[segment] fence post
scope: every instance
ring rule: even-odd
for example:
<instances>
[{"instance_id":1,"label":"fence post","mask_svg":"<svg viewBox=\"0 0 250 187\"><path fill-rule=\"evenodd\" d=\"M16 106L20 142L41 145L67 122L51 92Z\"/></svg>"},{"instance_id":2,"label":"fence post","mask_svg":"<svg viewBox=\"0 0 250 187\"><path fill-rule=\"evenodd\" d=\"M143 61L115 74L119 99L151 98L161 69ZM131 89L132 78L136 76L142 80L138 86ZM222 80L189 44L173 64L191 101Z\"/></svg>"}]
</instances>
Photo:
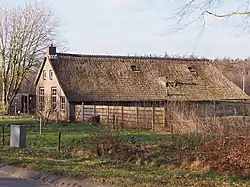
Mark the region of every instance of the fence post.
<instances>
[{"instance_id":1,"label":"fence post","mask_svg":"<svg viewBox=\"0 0 250 187\"><path fill-rule=\"evenodd\" d=\"M248 126L246 122L246 106L247 105L243 104L243 118L242 116L243 120L242 118L243 122L243 125L246 129L246 135L248 138L249 133L248 130Z\"/></svg>"},{"instance_id":2,"label":"fence post","mask_svg":"<svg viewBox=\"0 0 250 187\"><path fill-rule=\"evenodd\" d=\"M115 114L113 114L112 119L112 128L115 129L115 118L116 118Z\"/></svg>"},{"instance_id":3,"label":"fence post","mask_svg":"<svg viewBox=\"0 0 250 187\"><path fill-rule=\"evenodd\" d=\"M115 122L115 123L117 131L117 133L119 129L119 125L118 122L119 124L118 118L116 115Z\"/></svg>"},{"instance_id":4,"label":"fence post","mask_svg":"<svg viewBox=\"0 0 250 187\"><path fill-rule=\"evenodd\" d=\"M42 133L42 118L40 116L40 136Z\"/></svg>"},{"instance_id":5,"label":"fence post","mask_svg":"<svg viewBox=\"0 0 250 187\"><path fill-rule=\"evenodd\" d=\"M152 110L152 130L154 133L155 129L155 108L153 105Z\"/></svg>"},{"instance_id":6,"label":"fence post","mask_svg":"<svg viewBox=\"0 0 250 187\"><path fill-rule=\"evenodd\" d=\"M121 127L123 130L123 121L124 115L123 117L124 109L122 105L121 110Z\"/></svg>"},{"instance_id":7,"label":"fence post","mask_svg":"<svg viewBox=\"0 0 250 187\"><path fill-rule=\"evenodd\" d=\"M5 144L5 140L4 129L4 125L2 125L2 145L4 148Z\"/></svg>"},{"instance_id":8,"label":"fence post","mask_svg":"<svg viewBox=\"0 0 250 187\"><path fill-rule=\"evenodd\" d=\"M94 103L94 106L93 111L95 117L96 115L96 105Z\"/></svg>"},{"instance_id":9,"label":"fence post","mask_svg":"<svg viewBox=\"0 0 250 187\"><path fill-rule=\"evenodd\" d=\"M216 122L216 101L214 101L213 105L214 103L214 125Z\"/></svg>"},{"instance_id":10,"label":"fence post","mask_svg":"<svg viewBox=\"0 0 250 187\"><path fill-rule=\"evenodd\" d=\"M109 104L107 107L107 120L109 126Z\"/></svg>"},{"instance_id":11,"label":"fence post","mask_svg":"<svg viewBox=\"0 0 250 187\"><path fill-rule=\"evenodd\" d=\"M137 105L136 110L136 126L138 129L138 124L139 118L138 120L139 116L139 107Z\"/></svg>"},{"instance_id":12,"label":"fence post","mask_svg":"<svg viewBox=\"0 0 250 187\"><path fill-rule=\"evenodd\" d=\"M58 135L58 152L60 152L61 146L61 132L59 132Z\"/></svg>"},{"instance_id":13,"label":"fence post","mask_svg":"<svg viewBox=\"0 0 250 187\"><path fill-rule=\"evenodd\" d=\"M82 102L82 107L81 112L82 110L81 116L82 114L81 118L82 116L82 123L84 123L84 102Z\"/></svg>"},{"instance_id":14,"label":"fence post","mask_svg":"<svg viewBox=\"0 0 250 187\"><path fill-rule=\"evenodd\" d=\"M167 105L165 101L164 106L163 116L164 124L164 128L168 127L167 126L167 118L166 120L167 116Z\"/></svg>"},{"instance_id":15,"label":"fence post","mask_svg":"<svg viewBox=\"0 0 250 187\"><path fill-rule=\"evenodd\" d=\"M174 139L174 129L173 122L171 122L171 136L172 142Z\"/></svg>"}]
</instances>

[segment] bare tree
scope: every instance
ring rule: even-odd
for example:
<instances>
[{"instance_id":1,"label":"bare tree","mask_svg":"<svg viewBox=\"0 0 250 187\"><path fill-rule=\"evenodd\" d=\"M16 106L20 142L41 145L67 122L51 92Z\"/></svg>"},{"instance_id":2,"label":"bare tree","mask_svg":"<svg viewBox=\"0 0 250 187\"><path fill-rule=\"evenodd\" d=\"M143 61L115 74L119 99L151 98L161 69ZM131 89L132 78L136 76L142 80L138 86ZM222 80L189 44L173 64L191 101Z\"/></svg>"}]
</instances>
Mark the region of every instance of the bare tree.
<instances>
[{"instance_id":1,"label":"bare tree","mask_svg":"<svg viewBox=\"0 0 250 187\"><path fill-rule=\"evenodd\" d=\"M250 13L250 7L249 9L250 1L250 0L227 1L221 0L189 0L185 1L183 0L178 2L179 5L176 12L177 16L175 15L178 24L183 23L183 28L195 22L200 21L201 21L204 26L206 23L206 18L207 16L211 16L223 19L228 18L230 18L234 16L242 16L243 19L247 21L249 17ZM233 5L236 9L228 9L229 5Z\"/></svg>"},{"instance_id":2,"label":"bare tree","mask_svg":"<svg viewBox=\"0 0 250 187\"><path fill-rule=\"evenodd\" d=\"M42 98L38 98L36 102L36 113L38 116L38 117L42 119L45 124L46 124L51 121L56 121L56 123L59 119L60 111L60 102L58 101L56 102L56 106L57 107L53 108L52 103L52 98L47 93L43 98L42 102L41 99Z\"/></svg>"},{"instance_id":3,"label":"bare tree","mask_svg":"<svg viewBox=\"0 0 250 187\"><path fill-rule=\"evenodd\" d=\"M33 70L36 65L40 62L44 52L45 47L52 43L55 39L56 30L58 26L58 22L55 17L52 11L37 3L30 3L20 7L10 8L0 8L0 67L1 73L0 78L2 85L2 109L5 114L8 114L10 105L17 93L26 74Z\"/></svg>"}]
</instances>

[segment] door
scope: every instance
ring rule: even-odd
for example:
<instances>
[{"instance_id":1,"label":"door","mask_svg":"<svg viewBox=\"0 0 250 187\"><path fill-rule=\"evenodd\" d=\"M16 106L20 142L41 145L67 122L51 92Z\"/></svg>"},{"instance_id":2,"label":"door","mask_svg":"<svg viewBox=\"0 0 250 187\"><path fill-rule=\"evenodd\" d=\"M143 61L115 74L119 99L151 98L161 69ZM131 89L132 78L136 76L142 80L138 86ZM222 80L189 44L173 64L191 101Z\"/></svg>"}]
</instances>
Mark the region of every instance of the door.
<instances>
[{"instance_id":1,"label":"door","mask_svg":"<svg viewBox=\"0 0 250 187\"><path fill-rule=\"evenodd\" d=\"M21 113L26 113L24 114L28 113L28 96L26 95L22 95L21 98Z\"/></svg>"},{"instance_id":2,"label":"door","mask_svg":"<svg viewBox=\"0 0 250 187\"><path fill-rule=\"evenodd\" d=\"M75 113L75 104L70 103L69 106L69 112L68 110L69 114L69 119L71 122L75 122L76 118Z\"/></svg>"}]
</instances>

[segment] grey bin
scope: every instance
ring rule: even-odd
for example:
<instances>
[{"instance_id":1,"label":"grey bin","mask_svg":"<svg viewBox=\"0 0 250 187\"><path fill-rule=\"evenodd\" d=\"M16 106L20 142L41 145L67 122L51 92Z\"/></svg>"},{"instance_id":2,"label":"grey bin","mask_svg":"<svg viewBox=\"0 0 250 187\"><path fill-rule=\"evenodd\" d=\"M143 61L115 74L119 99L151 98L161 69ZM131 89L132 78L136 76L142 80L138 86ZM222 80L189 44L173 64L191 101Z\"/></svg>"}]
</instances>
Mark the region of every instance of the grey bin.
<instances>
[{"instance_id":1,"label":"grey bin","mask_svg":"<svg viewBox=\"0 0 250 187\"><path fill-rule=\"evenodd\" d=\"M25 125L19 124L14 124L16 125L11 125L11 130L10 134L11 132L10 143L10 147L21 148L25 148L26 146L26 130Z\"/></svg>"}]
</instances>

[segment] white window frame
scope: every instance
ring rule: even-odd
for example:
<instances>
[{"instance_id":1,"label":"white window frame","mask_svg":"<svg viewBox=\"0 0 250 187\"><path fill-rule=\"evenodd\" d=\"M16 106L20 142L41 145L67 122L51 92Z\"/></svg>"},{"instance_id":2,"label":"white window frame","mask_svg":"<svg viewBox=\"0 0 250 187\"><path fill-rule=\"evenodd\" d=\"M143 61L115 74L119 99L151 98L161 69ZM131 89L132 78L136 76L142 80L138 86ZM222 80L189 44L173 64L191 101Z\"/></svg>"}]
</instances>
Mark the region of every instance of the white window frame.
<instances>
[{"instance_id":1,"label":"white window frame","mask_svg":"<svg viewBox=\"0 0 250 187\"><path fill-rule=\"evenodd\" d=\"M66 97L65 96L61 96L60 99L60 107L61 111L65 111L66 109Z\"/></svg>"},{"instance_id":2,"label":"white window frame","mask_svg":"<svg viewBox=\"0 0 250 187\"><path fill-rule=\"evenodd\" d=\"M52 80L54 75L53 71L51 70L50 69L49 74L50 80Z\"/></svg>"},{"instance_id":3,"label":"white window frame","mask_svg":"<svg viewBox=\"0 0 250 187\"><path fill-rule=\"evenodd\" d=\"M45 91L44 87L39 87L39 100L40 110L43 111L44 111L45 107Z\"/></svg>"},{"instance_id":4,"label":"white window frame","mask_svg":"<svg viewBox=\"0 0 250 187\"><path fill-rule=\"evenodd\" d=\"M57 109L57 88L55 87L51 87L51 107L53 111L56 111Z\"/></svg>"},{"instance_id":5,"label":"white window frame","mask_svg":"<svg viewBox=\"0 0 250 187\"><path fill-rule=\"evenodd\" d=\"M45 81L47 77L47 73L46 70L43 70L43 78Z\"/></svg>"}]
</instances>

